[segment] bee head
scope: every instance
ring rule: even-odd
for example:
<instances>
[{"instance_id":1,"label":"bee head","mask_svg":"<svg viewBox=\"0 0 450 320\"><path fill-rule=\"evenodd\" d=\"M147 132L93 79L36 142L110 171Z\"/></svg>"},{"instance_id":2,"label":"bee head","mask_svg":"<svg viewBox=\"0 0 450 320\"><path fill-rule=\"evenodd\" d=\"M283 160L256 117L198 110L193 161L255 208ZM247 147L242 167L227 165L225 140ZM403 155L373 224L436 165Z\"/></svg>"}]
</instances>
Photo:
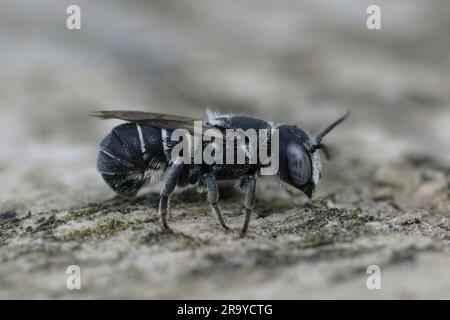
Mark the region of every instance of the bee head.
<instances>
[{"instance_id":1,"label":"bee head","mask_svg":"<svg viewBox=\"0 0 450 320\"><path fill-rule=\"evenodd\" d=\"M284 182L296 188L302 190L310 199L321 178L321 163L319 155L316 151L321 148L328 160L330 157L327 147L322 143L322 139L334 128L348 116L348 111L345 115L334 122L330 125L315 138L310 136L295 125L282 125L278 126L279 132L279 149L280 153L279 155L280 163L278 176Z\"/></svg>"}]
</instances>

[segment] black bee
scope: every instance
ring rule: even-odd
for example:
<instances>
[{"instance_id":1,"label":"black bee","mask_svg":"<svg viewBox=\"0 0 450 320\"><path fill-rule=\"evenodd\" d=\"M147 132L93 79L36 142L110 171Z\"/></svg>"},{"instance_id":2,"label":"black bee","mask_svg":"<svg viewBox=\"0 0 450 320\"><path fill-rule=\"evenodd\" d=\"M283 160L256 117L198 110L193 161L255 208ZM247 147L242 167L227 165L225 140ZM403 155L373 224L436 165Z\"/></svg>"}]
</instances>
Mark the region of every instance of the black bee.
<instances>
[{"instance_id":1,"label":"black bee","mask_svg":"<svg viewBox=\"0 0 450 320\"><path fill-rule=\"evenodd\" d=\"M134 197L145 184L163 180L160 195L159 212L160 222L164 232L171 232L167 220L169 198L176 186L185 186L189 184L196 184L207 189L207 198L215 212L223 228L228 229L218 204L218 191L217 180L238 180L240 186L246 189L244 204L246 213L241 235L246 235L254 203L256 181L264 165L259 162L238 164L186 164L182 157L172 159L171 153L178 141L172 140L171 133L177 129L183 129L195 136L194 121L200 121L189 117L134 111L100 111L90 115L106 119L120 119L129 122L116 127L100 144L97 167L106 183L121 196ZM276 175L281 181L301 190L310 198L321 178L321 162L316 150L322 149L328 159L330 154L321 139L348 116L349 112L329 126L315 138L294 125L281 124L275 125L268 121L246 116L218 115L209 114L208 120L201 123L204 129L213 128L223 132L229 129L264 129L269 133L267 139L270 145L270 131L277 128L279 135L279 167ZM203 147L209 144L203 141ZM247 140L243 146L248 147Z\"/></svg>"}]
</instances>

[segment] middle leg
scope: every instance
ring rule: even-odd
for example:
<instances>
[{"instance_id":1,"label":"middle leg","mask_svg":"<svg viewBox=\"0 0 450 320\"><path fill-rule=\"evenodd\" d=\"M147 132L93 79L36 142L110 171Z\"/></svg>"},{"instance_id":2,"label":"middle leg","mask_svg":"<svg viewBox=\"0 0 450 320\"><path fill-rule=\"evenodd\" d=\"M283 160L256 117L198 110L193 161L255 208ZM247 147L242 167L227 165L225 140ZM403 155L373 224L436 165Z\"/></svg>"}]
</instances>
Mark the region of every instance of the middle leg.
<instances>
[{"instance_id":1,"label":"middle leg","mask_svg":"<svg viewBox=\"0 0 450 320\"><path fill-rule=\"evenodd\" d=\"M256 183L256 177L254 176L249 176L247 180L247 191L246 191L244 203L245 207L245 217L244 224L240 233L241 237L245 236L247 232L255 199Z\"/></svg>"},{"instance_id":2,"label":"middle leg","mask_svg":"<svg viewBox=\"0 0 450 320\"><path fill-rule=\"evenodd\" d=\"M214 210L222 227L226 230L230 230L230 229L226 224L224 220L220 209L218 203L218 188L216 180L214 176L208 173L204 174L203 178L207 187L207 194L208 202L210 203Z\"/></svg>"}]
</instances>

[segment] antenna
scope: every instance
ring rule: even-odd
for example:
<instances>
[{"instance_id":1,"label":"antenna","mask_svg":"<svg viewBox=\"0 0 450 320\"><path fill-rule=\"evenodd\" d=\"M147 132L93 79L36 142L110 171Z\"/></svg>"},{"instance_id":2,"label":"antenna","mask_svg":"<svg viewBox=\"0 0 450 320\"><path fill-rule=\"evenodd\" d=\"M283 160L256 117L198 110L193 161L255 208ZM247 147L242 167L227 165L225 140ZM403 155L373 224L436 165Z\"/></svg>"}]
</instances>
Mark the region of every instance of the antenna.
<instances>
[{"instance_id":1,"label":"antenna","mask_svg":"<svg viewBox=\"0 0 450 320\"><path fill-rule=\"evenodd\" d=\"M321 142L324 137L332 130L338 125L346 119L350 113L350 111L346 111L348 112L343 116L331 124L316 137L316 142L311 148L310 152L313 153L318 149L321 149L324 153L328 161L331 157L329 151L325 144Z\"/></svg>"},{"instance_id":2,"label":"antenna","mask_svg":"<svg viewBox=\"0 0 450 320\"><path fill-rule=\"evenodd\" d=\"M330 125L324 130L316 137L316 146L320 145L323 138L332 130L338 125L346 119L350 113L350 111L346 111L348 112L343 116L334 122Z\"/></svg>"}]
</instances>

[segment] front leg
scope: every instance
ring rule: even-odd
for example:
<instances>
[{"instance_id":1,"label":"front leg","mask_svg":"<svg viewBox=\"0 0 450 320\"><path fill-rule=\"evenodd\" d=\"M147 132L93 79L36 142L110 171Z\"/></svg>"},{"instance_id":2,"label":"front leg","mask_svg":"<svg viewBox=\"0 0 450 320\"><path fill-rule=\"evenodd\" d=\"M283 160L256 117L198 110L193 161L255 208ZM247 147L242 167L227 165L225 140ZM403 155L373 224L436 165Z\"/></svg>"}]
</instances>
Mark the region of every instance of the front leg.
<instances>
[{"instance_id":1,"label":"front leg","mask_svg":"<svg viewBox=\"0 0 450 320\"><path fill-rule=\"evenodd\" d=\"M159 212L159 216L160 222L163 232L172 232L167 222L167 216L169 204L169 199L170 195L176 187L178 180L183 168L183 163L181 158L177 158L169 169L164 179L162 186L160 195Z\"/></svg>"},{"instance_id":2,"label":"front leg","mask_svg":"<svg viewBox=\"0 0 450 320\"><path fill-rule=\"evenodd\" d=\"M240 234L242 238L246 235L248 228L255 199L256 183L256 177L254 176L249 176L247 180L247 190L245 196L244 204L245 208L245 217L244 224Z\"/></svg>"},{"instance_id":3,"label":"front leg","mask_svg":"<svg viewBox=\"0 0 450 320\"><path fill-rule=\"evenodd\" d=\"M207 197L209 202L213 208L215 212L222 227L226 230L230 230L230 229L226 224L224 220L220 209L218 205L218 188L216 180L214 176L208 173L204 174L203 178L208 190Z\"/></svg>"}]
</instances>

